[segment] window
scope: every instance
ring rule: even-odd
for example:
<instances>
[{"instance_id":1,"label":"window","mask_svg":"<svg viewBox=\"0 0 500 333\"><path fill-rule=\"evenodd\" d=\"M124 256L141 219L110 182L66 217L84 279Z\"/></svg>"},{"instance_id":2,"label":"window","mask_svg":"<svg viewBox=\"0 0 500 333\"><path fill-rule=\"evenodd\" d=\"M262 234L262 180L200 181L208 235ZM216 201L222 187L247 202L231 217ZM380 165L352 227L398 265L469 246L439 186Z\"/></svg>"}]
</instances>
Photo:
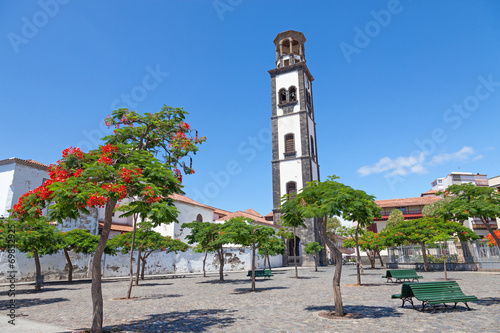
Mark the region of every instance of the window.
<instances>
[{"instance_id":1,"label":"window","mask_svg":"<svg viewBox=\"0 0 500 333\"><path fill-rule=\"evenodd\" d=\"M312 136L310 136L311 148L311 155L314 156L315 156L314 145L314 140Z\"/></svg>"},{"instance_id":2,"label":"window","mask_svg":"<svg viewBox=\"0 0 500 333\"><path fill-rule=\"evenodd\" d=\"M292 133L285 135L285 156L289 156L294 155L296 154L294 140L294 134Z\"/></svg>"},{"instance_id":3,"label":"window","mask_svg":"<svg viewBox=\"0 0 500 333\"><path fill-rule=\"evenodd\" d=\"M201 214L198 214L196 218L197 221L202 222L203 222L203 218Z\"/></svg>"},{"instance_id":4,"label":"window","mask_svg":"<svg viewBox=\"0 0 500 333\"><path fill-rule=\"evenodd\" d=\"M288 66L290 62L289 58L288 60L287 58L284 62L284 66Z\"/></svg>"},{"instance_id":5,"label":"window","mask_svg":"<svg viewBox=\"0 0 500 333\"><path fill-rule=\"evenodd\" d=\"M286 89L283 88L279 90L279 101L280 105L281 103L285 103L286 101L287 94L286 93Z\"/></svg>"},{"instance_id":6,"label":"window","mask_svg":"<svg viewBox=\"0 0 500 333\"><path fill-rule=\"evenodd\" d=\"M296 92L296 88L295 86L292 86L289 88L289 92L290 102L298 100L297 99Z\"/></svg>"},{"instance_id":7,"label":"window","mask_svg":"<svg viewBox=\"0 0 500 333\"><path fill-rule=\"evenodd\" d=\"M291 181L286 184L286 192L292 199L295 198L297 191L297 187L296 182Z\"/></svg>"},{"instance_id":8,"label":"window","mask_svg":"<svg viewBox=\"0 0 500 333\"><path fill-rule=\"evenodd\" d=\"M398 207L397 209L399 210L404 214L406 214L406 207Z\"/></svg>"}]
</instances>

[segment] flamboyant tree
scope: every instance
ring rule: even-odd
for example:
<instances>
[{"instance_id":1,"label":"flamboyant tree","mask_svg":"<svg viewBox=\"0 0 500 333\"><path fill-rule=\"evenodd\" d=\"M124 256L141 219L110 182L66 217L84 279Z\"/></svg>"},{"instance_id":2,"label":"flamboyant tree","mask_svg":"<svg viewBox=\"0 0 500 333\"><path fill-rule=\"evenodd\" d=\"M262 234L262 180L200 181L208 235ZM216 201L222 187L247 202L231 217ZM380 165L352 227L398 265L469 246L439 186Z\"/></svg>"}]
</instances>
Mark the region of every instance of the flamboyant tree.
<instances>
[{"instance_id":1,"label":"flamboyant tree","mask_svg":"<svg viewBox=\"0 0 500 333\"><path fill-rule=\"evenodd\" d=\"M92 235L89 230L75 229L67 232L62 232L62 246L63 252L67 262L68 270L68 282L72 283L73 271L73 267L69 252L72 251L75 253L85 254L87 255L95 253L99 242L100 237L96 235ZM103 253L110 255L116 255L116 248L111 245L112 244L107 243Z\"/></svg>"},{"instance_id":2,"label":"flamboyant tree","mask_svg":"<svg viewBox=\"0 0 500 333\"><path fill-rule=\"evenodd\" d=\"M429 271L429 266L426 251L426 244L432 244L445 241L455 236L461 241L473 240L479 238L476 233L456 222L448 221L438 218L423 217L419 219L404 221L390 229L381 232L381 236L384 237L386 243L390 246L406 244L413 244L422 246L421 247L425 271Z\"/></svg>"},{"instance_id":3,"label":"flamboyant tree","mask_svg":"<svg viewBox=\"0 0 500 333\"><path fill-rule=\"evenodd\" d=\"M188 243L194 245L193 250L198 253L205 253L203 261L203 269L204 277L206 277L206 261L208 253L215 252L219 251L219 244L215 243L215 241L219 235L219 229L220 225L218 224L207 222L201 222L196 220L189 223L183 223L182 228L190 228L190 234L186 238L188 241ZM223 273L220 273L220 278L223 282ZM221 272L223 269L223 263L221 263L220 270Z\"/></svg>"},{"instance_id":4,"label":"flamboyant tree","mask_svg":"<svg viewBox=\"0 0 500 333\"><path fill-rule=\"evenodd\" d=\"M385 248L385 243L382 237L377 233L368 230L364 230L364 231L360 233L359 244L360 249L366 252L366 253L371 265L371 268L375 268L375 263L376 255L378 255L382 268L384 264L380 255L380 251ZM344 247L355 247L355 242L354 238L347 238L343 243Z\"/></svg>"},{"instance_id":5,"label":"flamboyant tree","mask_svg":"<svg viewBox=\"0 0 500 333\"><path fill-rule=\"evenodd\" d=\"M492 227L490 219L500 218L500 194L496 188L488 187L479 187L469 183L464 183L460 185L455 184L448 187L444 193L445 197L449 197L450 201L444 204L439 213L442 216L447 219L459 221L463 221L469 218L478 217L486 228L500 249L500 237L496 235ZM440 192L439 194L444 194Z\"/></svg>"},{"instance_id":6,"label":"flamboyant tree","mask_svg":"<svg viewBox=\"0 0 500 333\"><path fill-rule=\"evenodd\" d=\"M497 242L496 241L492 236L491 234L490 234L486 236L486 239L488 239L488 245L491 246L497 246ZM496 238L500 238L500 230L496 230L495 233L495 235L498 237Z\"/></svg>"},{"instance_id":7,"label":"flamboyant tree","mask_svg":"<svg viewBox=\"0 0 500 333\"><path fill-rule=\"evenodd\" d=\"M35 286L35 290L40 290L42 286L42 275L40 257L47 255L51 255L56 253L63 248L63 234L53 225L49 224L45 216L38 216L31 219L22 221L11 218L6 219L2 225L0 233L5 233L8 229L15 230L15 248L21 252L25 253L27 258L33 258L35 262L36 281ZM6 246L2 244L1 247L3 248ZM6 239L5 236L0 238Z\"/></svg>"},{"instance_id":8,"label":"flamboyant tree","mask_svg":"<svg viewBox=\"0 0 500 333\"><path fill-rule=\"evenodd\" d=\"M266 241L259 244L258 251L259 256L264 257L264 269L266 269L266 258L267 260L268 266L270 270L272 269L270 261L270 256L283 255L285 251L285 244L281 238L277 236L273 236Z\"/></svg>"},{"instance_id":9,"label":"flamboyant tree","mask_svg":"<svg viewBox=\"0 0 500 333\"><path fill-rule=\"evenodd\" d=\"M315 242L312 242L305 244L304 250L306 254L313 255L315 264L315 271L319 271L317 270L318 262L318 253L324 249L325 248L319 244L321 243Z\"/></svg>"},{"instance_id":10,"label":"flamboyant tree","mask_svg":"<svg viewBox=\"0 0 500 333\"><path fill-rule=\"evenodd\" d=\"M77 148L69 148L63 151L62 159L49 167L50 177L42 186L23 195L13 209L13 215L22 220L28 220L42 215L42 209L48 207L47 214L50 220L55 220L62 224L65 219L75 219L82 215L89 214L89 208L105 207L104 224L92 265L92 286L91 290L93 306L92 332L102 332L103 308L101 281L101 259L109 236L113 213L118 202L126 198L135 198L127 206L127 211L122 212L122 216L130 216L138 212L142 219L150 221L154 224L169 223L176 219L177 211L169 194L181 192L182 171L186 174L193 173L191 155L196 153L198 144L206 140L184 122L186 112L181 109L164 106L158 113L141 114L125 109L115 110L105 121L107 126L115 126L114 134L103 138L103 145L86 153Z\"/></svg>"},{"instance_id":11,"label":"flamboyant tree","mask_svg":"<svg viewBox=\"0 0 500 333\"><path fill-rule=\"evenodd\" d=\"M281 229L279 233L282 237L286 239L293 239L292 245L293 249L292 252L294 256L295 278L298 278L297 248L297 243L296 245L297 238L296 234L297 228L301 227L307 229L305 222L305 218L301 212L300 207L297 203L296 195L290 195L285 194L281 201L281 207L283 207L282 211L287 213L281 215L280 223L284 228Z\"/></svg>"},{"instance_id":12,"label":"flamboyant tree","mask_svg":"<svg viewBox=\"0 0 500 333\"><path fill-rule=\"evenodd\" d=\"M163 236L159 233L151 229L151 225L146 222L140 224L135 236L135 248L138 252L137 267L135 285L139 286L139 277L144 281L144 272L148 257L155 251L163 251L167 253L176 252L174 253L185 252L189 247L189 245L177 239L173 239L168 236ZM121 254L128 254L131 250L133 231L114 236L110 242L114 247L121 248Z\"/></svg>"},{"instance_id":13,"label":"flamboyant tree","mask_svg":"<svg viewBox=\"0 0 500 333\"><path fill-rule=\"evenodd\" d=\"M288 200L284 200L281 206L282 218L286 220L313 218L317 218L320 229L321 238L334 254L336 261L336 266L333 278L333 284L335 311L335 316L344 316L344 312L340 287L340 282L342 267L342 254L335 244L327 237L327 221L328 217L340 216L346 220L357 220L362 226L373 218L378 209L374 206L373 197L361 191L355 190L339 182L335 181L338 177L334 176L329 176L326 181L320 182L318 181L308 182L307 186L294 198Z\"/></svg>"}]
</instances>

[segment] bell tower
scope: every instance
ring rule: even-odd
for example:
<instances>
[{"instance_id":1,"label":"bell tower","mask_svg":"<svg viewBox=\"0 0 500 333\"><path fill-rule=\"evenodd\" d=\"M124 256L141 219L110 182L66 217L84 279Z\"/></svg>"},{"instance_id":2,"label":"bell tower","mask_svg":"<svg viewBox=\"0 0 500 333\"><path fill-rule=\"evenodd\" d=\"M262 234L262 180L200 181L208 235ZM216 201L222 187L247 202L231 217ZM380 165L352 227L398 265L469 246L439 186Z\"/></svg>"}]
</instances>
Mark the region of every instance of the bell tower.
<instances>
[{"instance_id":1,"label":"bell tower","mask_svg":"<svg viewBox=\"0 0 500 333\"><path fill-rule=\"evenodd\" d=\"M276 55L276 68L269 70L272 84L272 170L273 192L273 222L278 225L280 221L280 214L279 209L281 197L286 194L292 194L307 186L307 182L320 179L316 139L316 126L314 118L314 107L312 95L312 83L314 79L308 69L306 64L304 44L306 40L301 32L290 30L278 34L274 40ZM323 243L320 239L318 222L314 219L306 220L307 229L300 228L297 232L297 246L293 249L293 241L289 241L284 259L284 266L293 265L294 256L298 257L298 263L305 265L314 265L314 260L303 252L303 244L315 241ZM322 252L320 262L325 265L325 256Z\"/></svg>"}]
</instances>

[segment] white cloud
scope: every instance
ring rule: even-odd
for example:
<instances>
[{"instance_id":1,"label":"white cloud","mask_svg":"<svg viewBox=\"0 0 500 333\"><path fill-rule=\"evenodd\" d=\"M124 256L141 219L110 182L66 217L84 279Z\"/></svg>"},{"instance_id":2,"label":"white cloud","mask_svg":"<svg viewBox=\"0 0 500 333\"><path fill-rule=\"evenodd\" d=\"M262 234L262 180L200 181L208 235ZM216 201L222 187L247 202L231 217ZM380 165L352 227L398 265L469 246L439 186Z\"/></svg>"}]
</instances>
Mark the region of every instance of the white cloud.
<instances>
[{"instance_id":1,"label":"white cloud","mask_svg":"<svg viewBox=\"0 0 500 333\"><path fill-rule=\"evenodd\" d=\"M379 160L378 162L371 166L364 166L358 169L357 171L360 176L367 176L374 173L381 173L387 171L391 171L390 174L395 175L405 175L409 173L413 169L418 171L418 173L423 173L425 169L422 164L425 161L426 155L423 151L418 155L403 157L399 157L394 160L388 157L385 157Z\"/></svg>"},{"instance_id":2,"label":"white cloud","mask_svg":"<svg viewBox=\"0 0 500 333\"><path fill-rule=\"evenodd\" d=\"M437 165L452 161L464 161L469 160L472 156L476 154L475 150L471 147L465 146L462 149L454 153L445 153L433 156L433 157L430 163L433 165ZM473 158L477 158L479 156L477 156Z\"/></svg>"},{"instance_id":3,"label":"white cloud","mask_svg":"<svg viewBox=\"0 0 500 333\"><path fill-rule=\"evenodd\" d=\"M424 174L429 172L426 167L440 165L454 161L475 161L483 158L483 155L478 155L477 152L471 147L465 146L457 152L451 153L444 153L432 156L429 161L426 153L421 151L419 155L403 156L392 159L389 157L382 157L376 164L364 166L357 170L357 173L362 177L372 174L381 173L385 172L388 175L395 175L404 176L412 174Z\"/></svg>"}]
</instances>

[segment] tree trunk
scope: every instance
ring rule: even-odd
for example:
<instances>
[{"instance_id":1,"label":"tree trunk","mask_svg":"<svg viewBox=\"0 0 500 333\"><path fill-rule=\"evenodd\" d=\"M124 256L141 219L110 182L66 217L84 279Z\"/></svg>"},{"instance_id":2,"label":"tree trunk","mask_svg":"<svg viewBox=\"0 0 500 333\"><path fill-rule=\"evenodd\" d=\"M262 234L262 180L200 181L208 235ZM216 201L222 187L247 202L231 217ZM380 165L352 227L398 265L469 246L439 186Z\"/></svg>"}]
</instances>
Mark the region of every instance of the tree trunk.
<instances>
[{"instance_id":1,"label":"tree trunk","mask_svg":"<svg viewBox=\"0 0 500 333\"><path fill-rule=\"evenodd\" d=\"M146 261L146 257L143 257L142 260L141 275L141 280L144 280L144 274L145 266L147 262Z\"/></svg>"},{"instance_id":2,"label":"tree trunk","mask_svg":"<svg viewBox=\"0 0 500 333\"><path fill-rule=\"evenodd\" d=\"M72 280L73 268L71 260L69 256L68 249L66 248L64 249L64 253L68 266L68 282L71 283L72 283Z\"/></svg>"},{"instance_id":3,"label":"tree trunk","mask_svg":"<svg viewBox=\"0 0 500 333\"><path fill-rule=\"evenodd\" d=\"M318 259L319 255L314 255L315 268L315 272L319 271L317 270L318 264Z\"/></svg>"},{"instance_id":4,"label":"tree trunk","mask_svg":"<svg viewBox=\"0 0 500 333\"><path fill-rule=\"evenodd\" d=\"M129 263L129 272L130 276L129 281L129 285L127 293L127 299L130 299L133 285L133 253L135 244L136 228L137 224L138 214L134 214L133 219L134 219L133 224L133 230L131 246L130 252Z\"/></svg>"},{"instance_id":5,"label":"tree trunk","mask_svg":"<svg viewBox=\"0 0 500 333\"><path fill-rule=\"evenodd\" d=\"M251 287L252 285L252 291L255 291L255 248L256 248L255 244L255 240L252 240L252 282Z\"/></svg>"},{"instance_id":6,"label":"tree trunk","mask_svg":"<svg viewBox=\"0 0 500 333\"><path fill-rule=\"evenodd\" d=\"M344 316L344 313L340 285L340 281L342 269L342 253L337 248L331 240L327 237L326 228L327 217L325 216L321 225L321 236L326 244L330 249L333 253L336 261L334 277L333 278L333 289L334 293L335 315L337 316Z\"/></svg>"},{"instance_id":7,"label":"tree trunk","mask_svg":"<svg viewBox=\"0 0 500 333\"><path fill-rule=\"evenodd\" d=\"M220 265L219 270L219 281L222 282L224 281L223 269L224 265L224 252L222 248L218 250L217 251L219 258Z\"/></svg>"},{"instance_id":8,"label":"tree trunk","mask_svg":"<svg viewBox=\"0 0 500 333\"><path fill-rule=\"evenodd\" d=\"M203 261L203 276L206 277L206 267L205 269L206 265L205 267L208 251L207 249L205 252L205 255Z\"/></svg>"},{"instance_id":9,"label":"tree trunk","mask_svg":"<svg viewBox=\"0 0 500 333\"><path fill-rule=\"evenodd\" d=\"M356 252L356 259L357 277L357 284L360 285L361 285L361 281L360 274L361 276L360 267L361 262L360 253L358 240L359 222L356 226L355 233Z\"/></svg>"},{"instance_id":10,"label":"tree trunk","mask_svg":"<svg viewBox=\"0 0 500 333\"><path fill-rule=\"evenodd\" d=\"M445 278L443 279L448 280L447 275L447 256L446 256L443 263L444 263L444 274Z\"/></svg>"},{"instance_id":11,"label":"tree trunk","mask_svg":"<svg viewBox=\"0 0 500 333\"><path fill-rule=\"evenodd\" d=\"M270 261L269 255L266 254L266 255L268 262L269 270L273 270L272 269Z\"/></svg>"},{"instance_id":12,"label":"tree trunk","mask_svg":"<svg viewBox=\"0 0 500 333\"><path fill-rule=\"evenodd\" d=\"M138 286L139 286L140 269L142 257L141 254L141 248L139 248L138 251L137 266L136 270L135 285Z\"/></svg>"},{"instance_id":13,"label":"tree trunk","mask_svg":"<svg viewBox=\"0 0 500 333\"><path fill-rule=\"evenodd\" d=\"M101 260L109 235L111 227L113 211L116 204L116 200L109 200L106 205L105 212L105 216L103 228L96 251L94 255L92 266L92 285L91 289L93 308L93 315L91 333L98 333L102 332L103 322L103 305L101 279Z\"/></svg>"},{"instance_id":14,"label":"tree trunk","mask_svg":"<svg viewBox=\"0 0 500 333\"><path fill-rule=\"evenodd\" d=\"M295 275L295 278L298 278L298 271L297 262L296 245L296 230L297 229L293 228L293 247L292 252L294 256Z\"/></svg>"},{"instance_id":15,"label":"tree trunk","mask_svg":"<svg viewBox=\"0 0 500 333\"><path fill-rule=\"evenodd\" d=\"M428 258L427 257L425 245L424 243L421 243L422 254L423 258L425 271L429 272L427 271L431 270L429 268Z\"/></svg>"},{"instance_id":16,"label":"tree trunk","mask_svg":"<svg viewBox=\"0 0 500 333\"><path fill-rule=\"evenodd\" d=\"M500 251L500 241L499 237L495 234L495 231L494 231L489 223L486 218L481 217L481 222L482 220L483 224L486 228L495 241Z\"/></svg>"},{"instance_id":17,"label":"tree trunk","mask_svg":"<svg viewBox=\"0 0 500 333\"><path fill-rule=\"evenodd\" d=\"M41 290L42 286L39 282L41 278L41 266L39 257L37 249L33 251L34 261L35 259L36 277L35 290L37 291Z\"/></svg>"},{"instance_id":18,"label":"tree trunk","mask_svg":"<svg viewBox=\"0 0 500 333\"><path fill-rule=\"evenodd\" d=\"M384 267L384 264L380 254L380 251L377 247L376 252L376 253L379 258L381 266Z\"/></svg>"},{"instance_id":19,"label":"tree trunk","mask_svg":"<svg viewBox=\"0 0 500 333\"><path fill-rule=\"evenodd\" d=\"M264 260L263 269L265 272L266 266L267 253L267 249L266 248L264 255Z\"/></svg>"},{"instance_id":20,"label":"tree trunk","mask_svg":"<svg viewBox=\"0 0 500 333\"><path fill-rule=\"evenodd\" d=\"M367 256L370 262L371 268L375 268L375 252L373 256L371 256L371 254L369 250L366 250Z\"/></svg>"}]
</instances>

